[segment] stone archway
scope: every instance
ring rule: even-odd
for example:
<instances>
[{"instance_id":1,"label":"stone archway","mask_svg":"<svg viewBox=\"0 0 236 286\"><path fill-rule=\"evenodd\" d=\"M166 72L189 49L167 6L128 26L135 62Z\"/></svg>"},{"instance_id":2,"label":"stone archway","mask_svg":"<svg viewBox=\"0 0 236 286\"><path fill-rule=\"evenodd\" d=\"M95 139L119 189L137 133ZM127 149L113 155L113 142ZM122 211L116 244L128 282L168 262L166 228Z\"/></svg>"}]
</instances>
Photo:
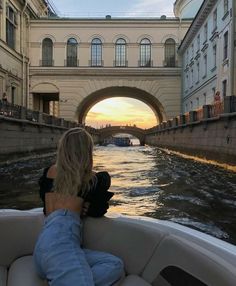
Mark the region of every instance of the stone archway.
<instances>
[{"instance_id":1,"label":"stone archway","mask_svg":"<svg viewBox=\"0 0 236 286\"><path fill-rule=\"evenodd\" d=\"M140 145L144 145L145 143L145 130L137 127L129 126L107 126L109 127L102 128L98 130L100 144L101 143L105 140L103 139L105 139L111 136L122 133L133 135L135 137L140 140Z\"/></svg>"},{"instance_id":2,"label":"stone archway","mask_svg":"<svg viewBox=\"0 0 236 286\"><path fill-rule=\"evenodd\" d=\"M162 121L166 119L166 115L163 107L159 100L154 96L146 91L139 88L134 87L122 86L111 86L113 87L108 87L97 90L88 95L82 100L78 106L76 113L78 118L78 122L84 124L87 114L92 107L97 103L105 99L113 97L127 97L139 100L149 106L152 110L157 119L157 124Z\"/></svg>"}]
</instances>

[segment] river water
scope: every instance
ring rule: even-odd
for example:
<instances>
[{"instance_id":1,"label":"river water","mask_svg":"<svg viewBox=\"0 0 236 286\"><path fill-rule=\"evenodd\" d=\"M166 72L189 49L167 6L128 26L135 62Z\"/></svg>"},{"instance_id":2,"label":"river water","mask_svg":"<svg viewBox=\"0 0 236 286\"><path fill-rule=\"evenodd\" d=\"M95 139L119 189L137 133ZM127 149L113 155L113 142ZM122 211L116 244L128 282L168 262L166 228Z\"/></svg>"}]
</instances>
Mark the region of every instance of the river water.
<instances>
[{"instance_id":1,"label":"river water","mask_svg":"<svg viewBox=\"0 0 236 286\"><path fill-rule=\"evenodd\" d=\"M101 147L95 147L94 156L94 167L96 171L108 170L112 178L112 184L111 189L115 194L111 201L109 211L119 212L123 214L145 216L173 221L207 233L236 245L236 173L213 165L199 162L181 157L169 151L147 146L119 147L111 146ZM38 194L38 187L37 182L44 168L55 161L55 153L36 156L16 162L0 165L0 208L6 208L29 209L42 206Z\"/></svg>"}]
</instances>

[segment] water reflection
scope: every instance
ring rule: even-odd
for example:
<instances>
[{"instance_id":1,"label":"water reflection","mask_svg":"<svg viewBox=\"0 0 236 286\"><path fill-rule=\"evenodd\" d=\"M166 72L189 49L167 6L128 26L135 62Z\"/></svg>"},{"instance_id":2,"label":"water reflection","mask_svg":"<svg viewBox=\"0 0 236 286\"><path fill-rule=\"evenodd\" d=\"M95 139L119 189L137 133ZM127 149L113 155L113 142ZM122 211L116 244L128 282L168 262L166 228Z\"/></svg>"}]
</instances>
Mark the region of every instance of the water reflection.
<instances>
[{"instance_id":1,"label":"water reflection","mask_svg":"<svg viewBox=\"0 0 236 286\"><path fill-rule=\"evenodd\" d=\"M191 227L213 235L236 244L236 174L218 167L184 158L157 148L145 146L125 147L121 148L113 146L107 147L95 147L94 164L96 171L106 170L111 174L112 180L111 191L116 192L111 202L110 210L131 215L143 215L156 218L171 220ZM38 196L38 189L37 182L43 168L55 161L55 154L47 154L43 157L39 156L19 163L13 163L0 167L0 207L26 209L42 206Z\"/></svg>"}]
</instances>

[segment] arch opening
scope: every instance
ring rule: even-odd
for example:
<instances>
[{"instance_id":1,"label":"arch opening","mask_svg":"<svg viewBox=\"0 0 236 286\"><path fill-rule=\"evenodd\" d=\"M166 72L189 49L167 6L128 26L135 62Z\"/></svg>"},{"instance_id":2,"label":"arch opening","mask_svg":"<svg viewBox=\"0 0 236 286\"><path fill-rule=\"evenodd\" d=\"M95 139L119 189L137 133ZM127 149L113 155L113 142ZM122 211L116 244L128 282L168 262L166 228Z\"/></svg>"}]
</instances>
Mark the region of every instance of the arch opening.
<instances>
[{"instance_id":1,"label":"arch opening","mask_svg":"<svg viewBox=\"0 0 236 286\"><path fill-rule=\"evenodd\" d=\"M153 113L154 119L155 117L154 123L151 127L160 123L166 118L163 106L158 99L149 93L140 89L136 88L126 87L109 87L94 92L84 98L77 108L77 112L78 122L84 124L86 123L86 118L90 110L98 103L106 99L119 98L125 98L134 99L140 102L145 104L150 109L150 113ZM119 106L115 106L116 109L121 111ZM131 122L125 122L130 124ZM101 127L99 126L93 126L96 127ZM135 108L134 111L135 114Z\"/></svg>"}]
</instances>

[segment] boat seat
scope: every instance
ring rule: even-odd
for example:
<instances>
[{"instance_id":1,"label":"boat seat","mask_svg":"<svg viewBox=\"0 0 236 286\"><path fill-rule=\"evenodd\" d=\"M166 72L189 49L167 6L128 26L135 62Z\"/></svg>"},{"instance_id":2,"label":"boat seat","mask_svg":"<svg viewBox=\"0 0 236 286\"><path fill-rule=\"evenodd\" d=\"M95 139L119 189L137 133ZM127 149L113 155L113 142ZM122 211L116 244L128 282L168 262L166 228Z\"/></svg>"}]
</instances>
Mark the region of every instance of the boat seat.
<instances>
[{"instance_id":1,"label":"boat seat","mask_svg":"<svg viewBox=\"0 0 236 286\"><path fill-rule=\"evenodd\" d=\"M7 276L7 267L0 266L0 285L2 286L6 286Z\"/></svg>"},{"instance_id":2,"label":"boat seat","mask_svg":"<svg viewBox=\"0 0 236 286\"><path fill-rule=\"evenodd\" d=\"M151 257L154 250L161 240L163 236L162 232L155 230L152 233L148 227L146 228L142 226L130 223L121 219L115 220L111 218L104 217L102 218L89 218L85 219L84 228L84 243L84 247L103 251L107 251L122 258L125 265L125 273L121 280L117 282L114 286L150 286L150 284L141 277L144 269ZM9 213L0 212L0 228L1 232L0 239L0 286L46 286L47 282L39 278L35 271L32 254L38 236L42 228L44 217L42 212L32 212L34 213L16 211Z\"/></svg>"},{"instance_id":3,"label":"boat seat","mask_svg":"<svg viewBox=\"0 0 236 286\"><path fill-rule=\"evenodd\" d=\"M171 234L165 237L155 251L152 257L144 271L143 276L145 280L150 282L153 286L165 285L167 284L162 284L163 278L160 274L164 269L166 270L171 268L177 270L175 271L169 272L170 280L180 281L177 279L181 279L181 275L190 275L192 280L198 277L198 281L201 281L204 285L225 286L235 286L236 282L235 267L236 263L233 256L234 264L230 266L224 259L220 253L217 254L211 251L210 247L207 249L196 243L184 238ZM203 285L193 281L189 285ZM174 285L183 285L182 281ZM229 252L227 256L231 256ZM172 276L176 275L176 277Z\"/></svg>"},{"instance_id":4,"label":"boat seat","mask_svg":"<svg viewBox=\"0 0 236 286\"><path fill-rule=\"evenodd\" d=\"M8 281L7 285L6 282L7 270L5 269L3 278L4 276L3 282L0 286L48 286L48 284L46 280L44 280L40 279L35 270L34 265L33 258L31 254L30 256L26 256L19 258L12 263L8 272ZM140 277L136 275L128 275L120 281L119 281L113 285L116 286L152 286Z\"/></svg>"}]
</instances>

